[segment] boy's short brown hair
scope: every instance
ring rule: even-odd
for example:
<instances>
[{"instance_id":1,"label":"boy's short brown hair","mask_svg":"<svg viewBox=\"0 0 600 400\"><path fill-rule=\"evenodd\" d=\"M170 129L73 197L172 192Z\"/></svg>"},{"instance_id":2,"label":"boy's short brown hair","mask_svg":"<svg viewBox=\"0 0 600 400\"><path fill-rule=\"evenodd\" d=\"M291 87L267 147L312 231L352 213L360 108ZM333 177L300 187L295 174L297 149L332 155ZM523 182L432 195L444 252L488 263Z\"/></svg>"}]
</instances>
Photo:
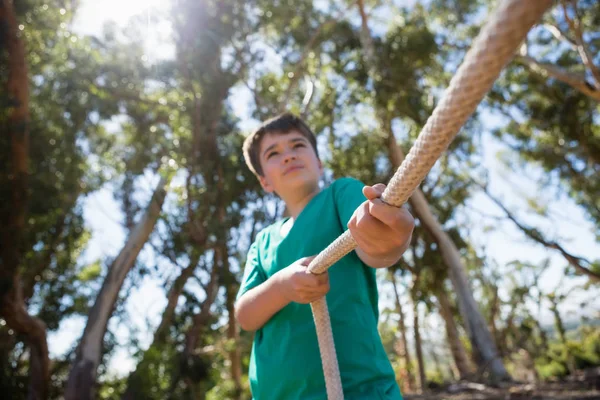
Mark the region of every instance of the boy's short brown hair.
<instances>
[{"instance_id":1,"label":"boy's short brown hair","mask_svg":"<svg viewBox=\"0 0 600 400\"><path fill-rule=\"evenodd\" d=\"M244 140L243 147L243 154L248 167L256 176L264 176L263 170L260 161L260 145L264 136L271 133L278 134L287 134L294 130L306 137L311 144L318 158L319 157L317 147L316 138L313 132L303 120L291 113L284 113L266 121L257 129Z\"/></svg>"}]
</instances>

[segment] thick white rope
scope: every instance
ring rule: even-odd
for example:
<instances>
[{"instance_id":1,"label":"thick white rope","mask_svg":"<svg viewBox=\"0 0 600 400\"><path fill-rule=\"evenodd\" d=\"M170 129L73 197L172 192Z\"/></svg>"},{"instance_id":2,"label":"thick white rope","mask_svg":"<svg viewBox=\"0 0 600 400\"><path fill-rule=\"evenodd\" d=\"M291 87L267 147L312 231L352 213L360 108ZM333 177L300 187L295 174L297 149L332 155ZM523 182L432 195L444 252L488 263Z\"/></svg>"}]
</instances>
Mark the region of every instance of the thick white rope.
<instances>
[{"instance_id":1,"label":"thick white rope","mask_svg":"<svg viewBox=\"0 0 600 400\"><path fill-rule=\"evenodd\" d=\"M419 135L414 145L390 181L381 199L388 204L399 207L405 203L415 190L476 108L506 65L511 59L531 28L552 4L552 0L504 0L480 32L439 103ZM325 298L311 304L316 327L326 383L328 400L340 400L344 398L327 305ZM356 247L356 242L347 230L317 256L309 265L309 271L316 274L322 273Z\"/></svg>"}]
</instances>

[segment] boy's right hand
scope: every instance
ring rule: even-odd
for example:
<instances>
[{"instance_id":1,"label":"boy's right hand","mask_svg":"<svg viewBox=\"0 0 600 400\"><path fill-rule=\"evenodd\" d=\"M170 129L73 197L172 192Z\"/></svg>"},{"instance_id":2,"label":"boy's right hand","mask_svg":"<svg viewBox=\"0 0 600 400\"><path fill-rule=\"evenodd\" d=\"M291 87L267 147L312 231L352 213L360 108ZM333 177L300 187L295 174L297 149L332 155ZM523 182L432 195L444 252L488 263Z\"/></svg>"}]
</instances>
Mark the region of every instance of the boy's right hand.
<instances>
[{"instance_id":1,"label":"boy's right hand","mask_svg":"<svg viewBox=\"0 0 600 400\"><path fill-rule=\"evenodd\" d=\"M287 267L276 273L279 288L282 295L291 302L295 302L303 304L314 302L327 294L330 289L328 271L318 275L313 274L308 271L308 266L314 257L307 257L299 260Z\"/></svg>"}]
</instances>

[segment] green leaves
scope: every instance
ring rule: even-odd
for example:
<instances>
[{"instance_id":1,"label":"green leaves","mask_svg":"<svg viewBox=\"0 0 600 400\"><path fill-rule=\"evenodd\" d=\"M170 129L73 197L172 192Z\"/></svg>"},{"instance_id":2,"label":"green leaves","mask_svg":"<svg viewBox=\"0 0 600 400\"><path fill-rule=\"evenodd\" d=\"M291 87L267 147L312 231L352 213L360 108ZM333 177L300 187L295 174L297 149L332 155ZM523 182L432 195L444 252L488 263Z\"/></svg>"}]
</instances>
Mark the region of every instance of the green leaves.
<instances>
[{"instance_id":1,"label":"green leaves","mask_svg":"<svg viewBox=\"0 0 600 400\"><path fill-rule=\"evenodd\" d=\"M82 268L79 272L76 277L77 281L83 283L97 279L100 275L102 271L101 263L99 260L86 266Z\"/></svg>"}]
</instances>

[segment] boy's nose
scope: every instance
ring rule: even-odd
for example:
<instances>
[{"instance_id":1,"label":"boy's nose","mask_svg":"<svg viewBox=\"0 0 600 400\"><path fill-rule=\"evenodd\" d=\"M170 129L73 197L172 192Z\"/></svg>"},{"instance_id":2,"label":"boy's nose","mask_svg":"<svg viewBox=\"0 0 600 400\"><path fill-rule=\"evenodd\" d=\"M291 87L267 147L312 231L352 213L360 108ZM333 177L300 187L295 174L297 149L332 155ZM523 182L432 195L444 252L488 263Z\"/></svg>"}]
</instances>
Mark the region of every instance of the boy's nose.
<instances>
[{"instance_id":1,"label":"boy's nose","mask_svg":"<svg viewBox=\"0 0 600 400\"><path fill-rule=\"evenodd\" d=\"M288 162L296 159L296 156L293 150L289 151L286 151L284 154L284 163L286 163Z\"/></svg>"}]
</instances>

